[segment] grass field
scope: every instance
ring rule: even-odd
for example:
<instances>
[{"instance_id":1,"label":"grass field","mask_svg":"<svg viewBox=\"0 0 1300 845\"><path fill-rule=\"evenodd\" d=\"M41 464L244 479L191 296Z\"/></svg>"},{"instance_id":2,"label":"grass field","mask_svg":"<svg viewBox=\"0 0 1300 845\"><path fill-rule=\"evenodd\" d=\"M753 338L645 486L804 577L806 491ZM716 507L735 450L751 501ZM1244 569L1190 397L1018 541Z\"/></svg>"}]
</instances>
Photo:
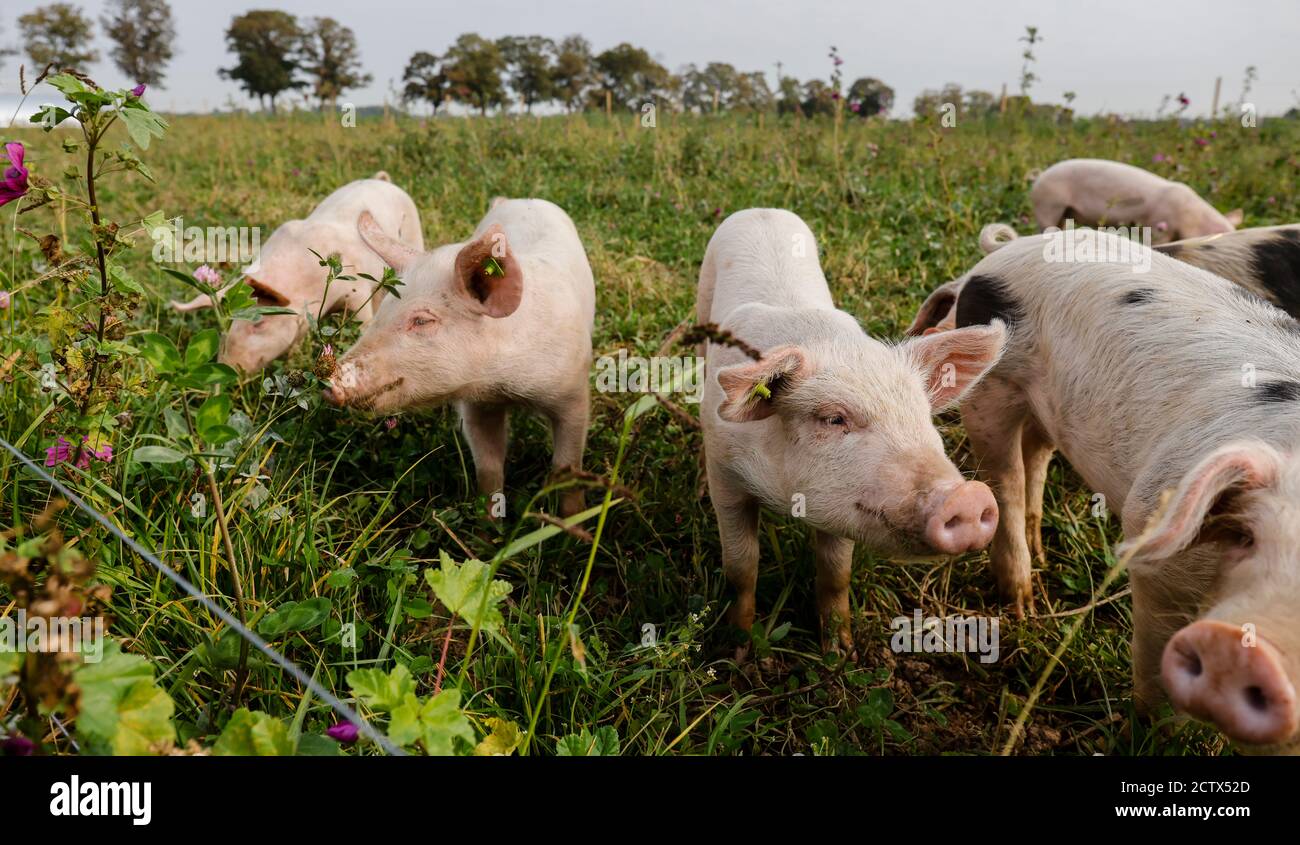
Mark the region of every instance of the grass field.
<instances>
[{"instance_id":1,"label":"grass field","mask_svg":"<svg viewBox=\"0 0 1300 845\"><path fill-rule=\"evenodd\" d=\"M497 573L512 584L499 637L477 637L467 658L468 626L454 622L443 685L457 684L478 738L500 719L528 728L527 754L552 754L563 736L612 727L624 754L998 754L1042 673L1052 668L1014 754L1214 754L1227 750L1215 732L1171 718L1137 719L1129 701L1129 602L1124 578L1095 595L1119 537L1117 521L1092 517L1089 492L1059 460L1051 470L1045 509L1046 567L1035 572L1039 617L1002 620L1000 660L989 665L954 654L895 654L889 647L889 620L898 615L996 614L1000 611L982 553L943 563L901 564L857 552L852 597L859 660L845 665L820 653L806 528L764 515L754 662L736 666L714 516L702 489L699 430L657 405L623 426L636 395L595 393L586 467L629 488L609 512L596 547L563 532L508 558ZM1028 174L1066 157L1122 159L1187 182L1220 209L1244 207L1248 226L1300 220L1300 123L1268 119L1254 129L1081 120L1061 125L1008 120L941 128L919 124L661 116L657 128L602 117L364 121L353 129L301 115L183 117L143 156L157 183L133 176L104 185L99 202L122 221L159 211L204 226L273 226L306 213L335 186L383 168L416 199L427 245L464 239L495 195L545 197L569 211L587 247L597 284L596 353L654 354L693 312L697 269L710 234L728 213L754 205L791 208L814 229L835 299L873 334L896 340L929 290L978 261L978 229L997 220L1029 232ZM489 559L512 537L546 525L529 515L490 523L474 495L470 456L450 410L399 418L396 427L325 406L310 392L304 404L268 394L257 377L230 391L250 435L234 440L240 458L218 472L247 612L254 621L292 601L328 598L328 620L273 638L276 646L346 700L349 670L407 665L422 696L434 689L449 619L420 574L440 557ZM130 652L148 657L173 702L180 741L209 745L229 718L234 638L222 638L222 625L81 515L64 512L64 534L98 564L98 579L112 586L110 633ZM94 504L204 591L232 607L233 586L216 516L193 517L190 498L207 484L183 464L141 466L129 459L190 402L180 390L160 389L143 361L134 361L141 388L121 400L134 419L115 434L113 462L59 470ZM24 350L0 391L0 434L40 457L58 434L41 422L51 399L40 390L41 308L68 293L54 281L26 288L0 316L0 361ZM336 717L283 672L254 659L242 703L318 737ZM165 304L186 291L159 269L142 245L127 262L149 294L126 335L155 330L178 342L213 324L209 311L178 317ZM547 478L550 445L539 420L514 416L507 469L509 514L522 515ZM49 489L5 456L0 457L1 528L29 521L48 501ZM0 240L0 289L16 290L40 272L40 253L6 213ZM57 137L22 130L33 171L56 177L66 163ZM938 420L959 466L972 470L956 413ZM271 372L310 371L321 344L313 337ZM61 230L57 210L46 206L17 221L37 233ZM16 692L0 690L0 725L23 708ZM1050 661L1069 624L1081 626L1056 667ZM68 739L50 726L48 749L71 752ZM356 623L356 649L340 644L343 623ZM657 646L640 648L644 624L657 628ZM571 612L582 649L573 648L564 627ZM534 507L553 511L557 496L548 493ZM548 657L558 666L545 692ZM14 607L0 591L0 615Z\"/></svg>"}]
</instances>

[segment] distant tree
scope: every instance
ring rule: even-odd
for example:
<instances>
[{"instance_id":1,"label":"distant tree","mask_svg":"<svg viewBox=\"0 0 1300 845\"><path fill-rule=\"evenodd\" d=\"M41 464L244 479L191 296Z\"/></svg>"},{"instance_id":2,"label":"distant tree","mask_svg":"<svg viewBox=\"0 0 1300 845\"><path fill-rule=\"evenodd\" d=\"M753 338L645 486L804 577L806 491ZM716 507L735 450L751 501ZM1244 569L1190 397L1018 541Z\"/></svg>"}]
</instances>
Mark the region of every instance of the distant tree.
<instances>
[{"instance_id":1,"label":"distant tree","mask_svg":"<svg viewBox=\"0 0 1300 845\"><path fill-rule=\"evenodd\" d=\"M263 104L269 99L272 113L276 110L276 98L285 91L303 88L306 84L294 76L299 68L299 49L304 35L295 17L285 12L276 10L254 10L233 19L225 35L228 51L234 53L237 59L236 66L219 70L221 77L237 81L246 92Z\"/></svg>"},{"instance_id":2,"label":"distant tree","mask_svg":"<svg viewBox=\"0 0 1300 845\"><path fill-rule=\"evenodd\" d=\"M328 17L320 17L308 21L299 46L299 64L302 70L312 80L313 92L323 110L328 106L332 109L343 91L364 86L370 83L374 77L362 70L356 37L353 30Z\"/></svg>"},{"instance_id":3,"label":"distant tree","mask_svg":"<svg viewBox=\"0 0 1300 845\"><path fill-rule=\"evenodd\" d=\"M505 63L502 53L496 44L476 34L470 33L460 35L443 58L443 70L448 80L450 94L455 99L479 109L481 114L486 114L488 108L505 104L505 89L502 79Z\"/></svg>"},{"instance_id":4,"label":"distant tree","mask_svg":"<svg viewBox=\"0 0 1300 845\"><path fill-rule=\"evenodd\" d=\"M99 54L90 46L93 39L93 21L84 14L79 7L69 3L54 3L36 9L19 17L18 21L27 53L36 69L43 68L52 62L57 68L81 68L98 60Z\"/></svg>"},{"instance_id":5,"label":"distant tree","mask_svg":"<svg viewBox=\"0 0 1300 845\"><path fill-rule=\"evenodd\" d=\"M796 78L788 76L782 76L778 82L778 88L777 109L779 114L785 114L794 113L803 114L802 102L802 87Z\"/></svg>"},{"instance_id":6,"label":"distant tree","mask_svg":"<svg viewBox=\"0 0 1300 845\"><path fill-rule=\"evenodd\" d=\"M572 35L563 39L556 48L555 62L552 74L554 97L562 103L567 111L571 112L581 106L585 92L593 84L592 73L593 56L589 42L580 35Z\"/></svg>"},{"instance_id":7,"label":"distant tree","mask_svg":"<svg viewBox=\"0 0 1300 845\"><path fill-rule=\"evenodd\" d=\"M761 110L772 107L773 99L765 78L761 72L745 73L738 72L731 64L714 62L701 69L689 64L681 73L682 85L681 101L684 109L711 112L716 101L719 110Z\"/></svg>"},{"instance_id":8,"label":"distant tree","mask_svg":"<svg viewBox=\"0 0 1300 845\"><path fill-rule=\"evenodd\" d=\"M964 92L963 99L963 112L966 116L978 119L997 112L999 107L999 97L991 92L975 89L971 89Z\"/></svg>"},{"instance_id":9,"label":"distant tree","mask_svg":"<svg viewBox=\"0 0 1300 845\"><path fill-rule=\"evenodd\" d=\"M423 101L429 103L434 114L448 95L448 79L442 70L439 58L435 55L424 51L419 51L412 55L405 68L402 77L404 84L402 91L403 99L408 102Z\"/></svg>"},{"instance_id":10,"label":"distant tree","mask_svg":"<svg viewBox=\"0 0 1300 845\"><path fill-rule=\"evenodd\" d=\"M961 86L955 83L947 83L941 90L927 89L923 90L913 101L913 110L915 115L920 118L935 118L946 104L952 104L953 108L960 114L963 104L963 94Z\"/></svg>"},{"instance_id":11,"label":"distant tree","mask_svg":"<svg viewBox=\"0 0 1300 845\"><path fill-rule=\"evenodd\" d=\"M802 109L804 114L810 116L821 114L826 115L835 115L835 102L834 91L824 80L814 79L804 84L802 92Z\"/></svg>"},{"instance_id":12,"label":"distant tree","mask_svg":"<svg viewBox=\"0 0 1300 845\"><path fill-rule=\"evenodd\" d=\"M850 111L864 118L887 113L892 109L894 98L894 90L877 78L860 78L851 85L847 95L847 101Z\"/></svg>"},{"instance_id":13,"label":"distant tree","mask_svg":"<svg viewBox=\"0 0 1300 845\"><path fill-rule=\"evenodd\" d=\"M670 90L671 74L643 49L635 47L625 42L601 53L594 60L599 90L599 99L603 101L605 91L609 92L614 103L636 111L644 103L667 94Z\"/></svg>"},{"instance_id":14,"label":"distant tree","mask_svg":"<svg viewBox=\"0 0 1300 845\"><path fill-rule=\"evenodd\" d=\"M106 7L107 13L100 20L114 45L110 54L116 66L130 81L162 87L166 66L174 54L173 44L176 34L170 6L167 0L108 0Z\"/></svg>"},{"instance_id":15,"label":"distant tree","mask_svg":"<svg viewBox=\"0 0 1300 845\"><path fill-rule=\"evenodd\" d=\"M511 86L530 113L535 103L548 101L555 98L554 57L556 45L551 39L536 36L508 36L496 42L506 67Z\"/></svg>"}]
</instances>

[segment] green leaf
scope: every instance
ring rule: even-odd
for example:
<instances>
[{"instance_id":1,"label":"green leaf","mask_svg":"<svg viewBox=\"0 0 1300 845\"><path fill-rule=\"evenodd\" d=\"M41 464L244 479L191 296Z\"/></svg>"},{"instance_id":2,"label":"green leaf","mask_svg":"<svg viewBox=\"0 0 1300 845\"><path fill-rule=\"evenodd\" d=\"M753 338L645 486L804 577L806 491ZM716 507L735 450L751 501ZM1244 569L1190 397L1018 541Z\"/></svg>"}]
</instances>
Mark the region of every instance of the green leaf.
<instances>
[{"instance_id":1,"label":"green leaf","mask_svg":"<svg viewBox=\"0 0 1300 845\"><path fill-rule=\"evenodd\" d=\"M339 742L324 736L312 734L303 734L299 739L296 756L324 757L343 756Z\"/></svg>"},{"instance_id":2,"label":"green leaf","mask_svg":"<svg viewBox=\"0 0 1300 845\"><path fill-rule=\"evenodd\" d=\"M220 336L218 331L212 327L196 333L190 340L186 347L185 354L185 362L187 369L193 369L202 364L209 362L217 353L220 343Z\"/></svg>"},{"instance_id":3,"label":"green leaf","mask_svg":"<svg viewBox=\"0 0 1300 845\"><path fill-rule=\"evenodd\" d=\"M46 82L67 97L92 91L82 80L69 74L59 73L48 78Z\"/></svg>"},{"instance_id":4,"label":"green leaf","mask_svg":"<svg viewBox=\"0 0 1300 845\"><path fill-rule=\"evenodd\" d=\"M144 657L123 653L118 642L107 640L100 662L84 664L75 671L74 677L80 692L77 731L87 744L106 748L118 756L155 754L176 739L171 720L175 707L169 696L154 683L152 667Z\"/></svg>"},{"instance_id":5,"label":"green leaf","mask_svg":"<svg viewBox=\"0 0 1300 845\"><path fill-rule=\"evenodd\" d=\"M232 405L231 397L227 394L219 394L208 398L200 407L195 416L195 425L201 436L208 440L208 431L218 426L225 426L229 418Z\"/></svg>"},{"instance_id":6,"label":"green leaf","mask_svg":"<svg viewBox=\"0 0 1300 845\"><path fill-rule=\"evenodd\" d=\"M113 265L108 268L108 275L114 287L120 292L144 295L145 291L133 277L118 265Z\"/></svg>"},{"instance_id":7,"label":"green leaf","mask_svg":"<svg viewBox=\"0 0 1300 845\"><path fill-rule=\"evenodd\" d=\"M255 712L242 708L235 712L212 749L213 756L293 756L295 751L285 723L262 712Z\"/></svg>"},{"instance_id":8,"label":"green leaf","mask_svg":"<svg viewBox=\"0 0 1300 845\"><path fill-rule=\"evenodd\" d=\"M208 445L215 446L220 446L239 437L239 432L235 429L227 425L217 425L207 429L203 432L203 436Z\"/></svg>"},{"instance_id":9,"label":"green leaf","mask_svg":"<svg viewBox=\"0 0 1300 845\"><path fill-rule=\"evenodd\" d=\"M449 611L459 616L468 623L488 632L497 632L504 621L498 606L512 588L508 582L500 579L489 580L490 566L473 558L458 566L445 551L440 552L441 568L425 570L425 578L435 595Z\"/></svg>"},{"instance_id":10,"label":"green leaf","mask_svg":"<svg viewBox=\"0 0 1300 845\"><path fill-rule=\"evenodd\" d=\"M186 455L172 448L161 446L146 446L135 449L132 453L132 458L135 462L143 464L150 463L171 464L185 460Z\"/></svg>"},{"instance_id":11,"label":"green leaf","mask_svg":"<svg viewBox=\"0 0 1300 845\"><path fill-rule=\"evenodd\" d=\"M514 721L497 718L489 718L484 721L489 730L489 734L475 747L474 752L475 756L508 756L514 752L522 742L523 737L518 725Z\"/></svg>"},{"instance_id":12,"label":"green leaf","mask_svg":"<svg viewBox=\"0 0 1300 845\"><path fill-rule=\"evenodd\" d=\"M324 597L318 597L300 602L291 601L284 604L263 618L257 626L258 632L264 636L271 637L286 633L308 630L318 627L328 618L332 607L331 599Z\"/></svg>"},{"instance_id":13,"label":"green leaf","mask_svg":"<svg viewBox=\"0 0 1300 845\"><path fill-rule=\"evenodd\" d=\"M579 734L570 734L561 739L557 745L557 756L618 756L620 752L620 741L616 730L611 726L599 727L594 735L585 728Z\"/></svg>"},{"instance_id":14,"label":"green leaf","mask_svg":"<svg viewBox=\"0 0 1300 845\"><path fill-rule=\"evenodd\" d=\"M0 678L17 672L20 662L20 656L17 652L9 651L0 651Z\"/></svg>"},{"instance_id":15,"label":"green leaf","mask_svg":"<svg viewBox=\"0 0 1300 845\"><path fill-rule=\"evenodd\" d=\"M172 382L180 386L201 389L218 384L223 385L232 384L238 381L238 375L233 368L227 365L218 363L206 363L194 368L187 375L174 378Z\"/></svg>"},{"instance_id":16,"label":"green leaf","mask_svg":"<svg viewBox=\"0 0 1300 845\"><path fill-rule=\"evenodd\" d=\"M181 356L173 343L169 338L157 333L145 333L137 336L140 348L140 354L160 373L172 373L182 369Z\"/></svg>"},{"instance_id":17,"label":"green leaf","mask_svg":"<svg viewBox=\"0 0 1300 845\"><path fill-rule=\"evenodd\" d=\"M392 711L389 727L389 738L403 746L419 743L430 756L451 756L455 754L454 740L458 737L473 746L475 734L469 721L460 708L460 691L454 688L445 690L422 703L413 693L407 693L399 707Z\"/></svg>"},{"instance_id":18,"label":"green leaf","mask_svg":"<svg viewBox=\"0 0 1300 845\"><path fill-rule=\"evenodd\" d=\"M392 712L402 704L406 696L414 692L414 682L407 667L399 664L389 674L375 668L354 670L346 675L346 681L355 696L373 710L380 712Z\"/></svg>"},{"instance_id":19,"label":"green leaf","mask_svg":"<svg viewBox=\"0 0 1300 845\"><path fill-rule=\"evenodd\" d=\"M148 149L152 137L162 137L167 127L166 122L152 111L142 108L134 107L119 109L118 113L125 124L132 141L142 150Z\"/></svg>"}]
</instances>

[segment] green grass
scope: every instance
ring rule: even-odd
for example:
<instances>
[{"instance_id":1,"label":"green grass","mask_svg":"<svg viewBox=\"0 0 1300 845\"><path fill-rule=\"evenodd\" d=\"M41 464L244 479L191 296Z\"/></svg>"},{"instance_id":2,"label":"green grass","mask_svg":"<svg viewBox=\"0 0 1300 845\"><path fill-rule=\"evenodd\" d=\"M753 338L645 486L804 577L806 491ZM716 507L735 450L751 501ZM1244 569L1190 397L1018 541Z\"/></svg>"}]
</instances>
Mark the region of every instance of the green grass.
<instances>
[{"instance_id":1,"label":"green grass","mask_svg":"<svg viewBox=\"0 0 1300 845\"><path fill-rule=\"evenodd\" d=\"M581 604L573 608L592 547L564 533L507 560L499 573L513 584L501 639L480 639L466 662L467 630L457 624L447 665L477 721L498 716L527 727L541 698L530 753L551 753L564 734L611 725L629 754L998 753L1076 609L1116 596L1090 613L1044 687L1016 753L1197 754L1225 751L1214 732L1164 716L1139 720L1131 709L1128 644L1131 622L1124 578L1097 597L1119 526L1090 516L1090 491L1060 462L1052 466L1045 511L1046 568L1035 571L1039 617L1002 623L1002 659L989 666L959 655L896 655L888 647L888 620L920 606L929 615L999 613L983 554L943 563L899 564L858 551L851 598L860 660L843 666L819 653L808 532L795 522L764 516L756 660L742 667L729 660L736 638L722 619L729 599L711 507L701 494L700 432L658 408L632 422L618 478L633 495L610 511ZM927 291L978 261L977 232L998 220L1028 232L1027 174L1066 157L1089 156L1126 160L1187 182L1219 208L1245 207L1247 226L1300 220L1296 122L1267 121L1257 130L1221 124L1208 147L1195 144L1209 129L1164 124L991 122L943 130L922 125L811 122L662 116L658 128L596 117L369 122L347 129L310 117L182 117L145 157L158 182L131 177L104 185L100 199L117 220L137 219L157 209L197 226L274 225L306 214L321 197L346 181L386 169L420 206L428 245L464 239L495 195L545 197L569 211L586 244L597 282L596 352L653 355L677 325L692 318L698 264L712 230L728 213L751 206L787 207L802 216L817 235L835 301L879 337L898 338ZM235 390L235 403L254 427L282 437L249 445L238 469L257 461L268 496L254 508L254 480L228 468L219 474L250 619L290 601L326 595L334 608L325 628L276 639L279 648L343 697L349 669L407 663L425 694L433 687L448 616L415 576L439 556L491 558L511 531L538 528L536 518L489 523L475 498L469 455L450 410L402 418L395 429L312 402L307 410L265 394L258 378ZM151 661L176 704L183 737L210 742L224 720L233 675L212 643L223 626L85 519L68 514L64 532L99 564L99 578L113 586L111 633ZM232 587L215 518L190 516L190 496L206 489L201 477L178 468L134 465L125 456L164 429L163 410L181 401L146 378L143 389L123 400L135 421L114 443L120 458L99 474L68 473L90 500L210 595L230 597ZM37 421L48 403L29 355L0 384L0 433L39 456L56 434ZM538 420L514 416L507 475L510 514L520 514L547 477L550 445ZM131 328L184 340L212 318L171 314L165 300L185 293L138 248L129 268L152 293ZM594 393L586 469L611 473L632 396ZM29 288L0 319L0 361L40 336L42 304L68 296L55 282ZM305 693L280 671L256 664L244 701L279 718L293 719ZM26 521L46 503L48 489L0 458L1 524ZM0 288L13 289L37 275L34 245L15 235L10 214L0 235ZM29 163L54 178L66 164L57 139L24 130ZM957 416L938 420L960 466L971 469ZM37 233L60 230L56 211L45 207L19 220ZM308 343L272 371L310 370L318 348ZM585 669L576 662L562 631L571 611L585 649ZM318 734L335 720L312 700L303 730ZM358 624L358 649L340 647L339 624ZM659 647L638 649L646 622L658 629ZM543 700L548 656L559 664ZM1151 164L1157 152L1178 164ZM0 715L16 705L0 696Z\"/></svg>"}]
</instances>

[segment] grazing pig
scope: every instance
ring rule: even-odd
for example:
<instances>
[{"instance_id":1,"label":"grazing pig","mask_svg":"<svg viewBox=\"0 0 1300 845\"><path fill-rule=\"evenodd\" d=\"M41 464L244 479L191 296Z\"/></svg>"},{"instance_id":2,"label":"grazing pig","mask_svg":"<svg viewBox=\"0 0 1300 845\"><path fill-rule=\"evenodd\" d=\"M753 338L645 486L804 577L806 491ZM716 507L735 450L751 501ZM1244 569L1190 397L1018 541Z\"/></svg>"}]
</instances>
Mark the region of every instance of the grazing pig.
<instances>
[{"instance_id":1,"label":"grazing pig","mask_svg":"<svg viewBox=\"0 0 1300 845\"><path fill-rule=\"evenodd\" d=\"M1174 242L1154 247L1156 251L1219 275L1248 289L1295 317L1300 318L1300 223L1278 226L1254 228ZM955 325L955 301L965 281L964 277L943 284L934 290L921 306L906 334L917 335L950 329ZM1015 231L1004 224L989 224L980 234L980 247L986 255L1018 237Z\"/></svg>"},{"instance_id":2,"label":"grazing pig","mask_svg":"<svg viewBox=\"0 0 1300 845\"><path fill-rule=\"evenodd\" d=\"M329 314L344 308L362 323L370 318L384 292L358 274L382 278L383 261L365 245L355 229L359 214L369 211L381 228L411 248L419 251L423 243L418 211L410 197L381 171L375 178L354 181L337 189L320 203L305 220L289 220L277 228L261 249L257 259L243 270L244 280L251 286L260 305L292 308L297 314L267 315L256 321L234 320L220 347L219 360L249 373L257 372L289 350L308 331L308 315ZM326 293L327 271L312 250L323 257L338 253L345 273L357 279L332 283ZM186 303L172 302L173 309L184 312L211 306L211 297L202 295Z\"/></svg>"},{"instance_id":3,"label":"grazing pig","mask_svg":"<svg viewBox=\"0 0 1300 845\"><path fill-rule=\"evenodd\" d=\"M854 542L862 542L878 553L905 556L953 555L985 547L998 520L993 498L985 484L965 480L948 458L931 414L957 401L998 358L1005 338L1001 327L976 327L889 346L866 335L852 316L835 308L819 263L814 235L798 216L783 210L752 209L733 214L716 229L702 262L697 301L697 318L763 351L757 361L730 345L710 341L706 346L706 377L701 409L708 488L719 524L724 572L737 593L731 622L748 632L755 617L759 509L804 517L811 527L823 640L830 650L852 649L848 595Z\"/></svg>"},{"instance_id":4,"label":"grazing pig","mask_svg":"<svg viewBox=\"0 0 1300 845\"><path fill-rule=\"evenodd\" d=\"M508 410L516 405L541 412L551 424L554 442L553 465L556 471L581 465L588 420L588 388L595 295L592 273L575 225L560 207L541 199L497 199L468 240L421 252L388 235L368 212L353 223L364 240L402 279L401 298L386 297L358 340L340 360L324 397L333 404L384 413L456 403L472 453L480 492L490 496L503 490ZM562 499L561 512L568 516L582 510L583 491L570 488Z\"/></svg>"},{"instance_id":5,"label":"grazing pig","mask_svg":"<svg viewBox=\"0 0 1300 845\"><path fill-rule=\"evenodd\" d=\"M1100 159L1070 159L1051 166L1035 179L1030 196L1039 228L1064 227L1064 220L1071 219L1078 225L1133 225L1150 227L1153 231L1152 240L1156 243L1232 231L1242 220L1241 208L1222 215L1185 184L1171 181L1132 165Z\"/></svg>"},{"instance_id":6,"label":"grazing pig","mask_svg":"<svg viewBox=\"0 0 1300 845\"><path fill-rule=\"evenodd\" d=\"M1004 596L1020 610L1032 606L1029 514L1041 513L1043 483L1053 450L1060 450L1092 490L1121 515L1133 598L1133 665L1136 701L1145 709L1167 696L1179 710L1216 724L1233 741L1258 749L1297 748L1300 738L1296 691L1300 666L1300 442L1300 322L1250 292L1216 275L1155 252L1146 274L1120 263L1046 261L1048 235L1019 239L984 258L967 277L956 302L956 330L1004 321L1010 333L1004 356L962 403L962 415L980 472L996 493L1001 519L990 550L990 563ZM1079 229L1071 237L1093 240L1092 251L1119 250L1109 233Z\"/></svg>"}]
</instances>

